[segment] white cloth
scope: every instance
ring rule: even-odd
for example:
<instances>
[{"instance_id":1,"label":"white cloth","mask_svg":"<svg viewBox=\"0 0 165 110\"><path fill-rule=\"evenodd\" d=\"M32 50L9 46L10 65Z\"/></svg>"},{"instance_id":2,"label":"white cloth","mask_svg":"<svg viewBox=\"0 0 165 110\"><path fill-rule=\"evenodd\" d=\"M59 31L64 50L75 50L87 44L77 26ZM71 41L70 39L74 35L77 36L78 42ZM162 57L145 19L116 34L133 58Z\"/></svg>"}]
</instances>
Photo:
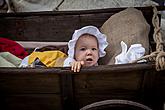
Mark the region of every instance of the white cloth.
<instances>
[{"instance_id":1,"label":"white cloth","mask_svg":"<svg viewBox=\"0 0 165 110\"><path fill-rule=\"evenodd\" d=\"M64 62L63 67L70 67L71 65L70 66L71 62L76 61L72 58L68 57L69 58L66 58Z\"/></svg>"},{"instance_id":2,"label":"white cloth","mask_svg":"<svg viewBox=\"0 0 165 110\"><path fill-rule=\"evenodd\" d=\"M22 68L26 67L33 66L28 64L29 58L30 55L29 55L24 58L19 66L20 67L24 67ZM38 47L36 47L33 52L34 52L38 49L40 48Z\"/></svg>"},{"instance_id":3,"label":"white cloth","mask_svg":"<svg viewBox=\"0 0 165 110\"><path fill-rule=\"evenodd\" d=\"M29 58L29 56L26 56L22 61L20 65L18 66L21 67L28 67L29 66L28 62Z\"/></svg>"},{"instance_id":4,"label":"white cloth","mask_svg":"<svg viewBox=\"0 0 165 110\"><path fill-rule=\"evenodd\" d=\"M139 44L135 44L131 45L129 49L128 50L127 52L127 46L122 40L121 42L121 46L122 52L120 54L115 57L115 64L123 64L130 63L135 60L139 59L141 57L145 54L145 48L141 46L143 45Z\"/></svg>"},{"instance_id":5,"label":"white cloth","mask_svg":"<svg viewBox=\"0 0 165 110\"><path fill-rule=\"evenodd\" d=\"M97 38L99 45L99 57L103 57L107 54L106 53L104 50L108 45L108 43L106 39L106 35L102 34L97 27L93 26L86 26L78 30L75 30L74 35L73 33L72 38L69 42L68 45L69 49L68 51L68 55L70 58L74 58L74 51L75 45L79 37L84 34L89 34L93 35Z\"/></svg>"}]
</instances>

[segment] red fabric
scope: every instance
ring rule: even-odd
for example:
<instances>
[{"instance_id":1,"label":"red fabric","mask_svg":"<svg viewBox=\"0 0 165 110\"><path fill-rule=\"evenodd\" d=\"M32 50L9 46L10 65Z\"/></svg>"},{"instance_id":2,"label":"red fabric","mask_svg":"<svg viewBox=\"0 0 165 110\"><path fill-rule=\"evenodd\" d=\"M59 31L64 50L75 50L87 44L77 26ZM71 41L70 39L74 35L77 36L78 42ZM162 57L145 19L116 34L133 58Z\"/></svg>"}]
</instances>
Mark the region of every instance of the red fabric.
<instances>
[{"instance_id":1,"label":"red fabric","mask_svg":"<svg viewBox=\"0 0 165 110\"><path fill-rule=\"evenodd\" d=\"M5 38L0 37L0 52L9 52L18 57L22 59L28 55L28 54L22 46L16 42Z\"/></svg>"}]
</instances>

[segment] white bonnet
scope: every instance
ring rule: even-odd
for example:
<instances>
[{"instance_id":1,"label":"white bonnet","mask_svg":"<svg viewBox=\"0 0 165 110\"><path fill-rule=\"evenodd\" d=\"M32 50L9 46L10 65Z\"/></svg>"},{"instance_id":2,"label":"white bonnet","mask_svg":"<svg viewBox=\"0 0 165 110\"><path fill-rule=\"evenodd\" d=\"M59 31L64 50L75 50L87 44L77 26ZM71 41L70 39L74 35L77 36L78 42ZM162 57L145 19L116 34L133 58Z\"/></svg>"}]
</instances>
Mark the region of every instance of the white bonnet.
<instances>
[{"instance_id":1,"label":"white bonnet","mask_svg":"<svg viewBox=\"0 0 165 110\"><path fill-rule=\"evenodd\" d=\"M99 45L99 57L103 57L107 54L106 53L104 50L108 45L108 43L106 39L106 35L102 34L97 27L93 26L86 26L80 29L76 30L75 30L74 34L72 36L72 40L69 41L68 46L69 50L68 51L68 55L70 58L74 58L74 53L75 45L79 37L84 34L89 34L93 35L97 38Z\"/></svg>"}]
</instances>

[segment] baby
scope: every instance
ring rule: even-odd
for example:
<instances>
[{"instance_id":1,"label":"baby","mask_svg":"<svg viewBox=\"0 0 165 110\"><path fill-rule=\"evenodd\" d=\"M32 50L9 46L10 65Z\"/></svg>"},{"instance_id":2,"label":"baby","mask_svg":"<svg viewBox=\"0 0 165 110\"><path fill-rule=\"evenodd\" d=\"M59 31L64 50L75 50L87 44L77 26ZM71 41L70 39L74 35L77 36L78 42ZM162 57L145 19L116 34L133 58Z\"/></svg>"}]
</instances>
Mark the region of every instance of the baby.
<instances>
[{"instance_id":1,"label":"baby","mask_svg":"<svg viewBox=\"0 0 165 110\"><path fill-rule=\"evenodd\" d=\"M72 40L69 41L68 46L69 47L68 54L68 58L65 59L63 67L69 66L71 66L71 70L75 72L79 72L82 66L96 66L98 65L98 61L99 57L104 57L106 54L107 53L103 50L108 46L108 42L106 40L106 36L100 32L98 28L94 26L86 26L78 30L75 30L75 31L72 37Z\"/></svg>"}]
</instances>

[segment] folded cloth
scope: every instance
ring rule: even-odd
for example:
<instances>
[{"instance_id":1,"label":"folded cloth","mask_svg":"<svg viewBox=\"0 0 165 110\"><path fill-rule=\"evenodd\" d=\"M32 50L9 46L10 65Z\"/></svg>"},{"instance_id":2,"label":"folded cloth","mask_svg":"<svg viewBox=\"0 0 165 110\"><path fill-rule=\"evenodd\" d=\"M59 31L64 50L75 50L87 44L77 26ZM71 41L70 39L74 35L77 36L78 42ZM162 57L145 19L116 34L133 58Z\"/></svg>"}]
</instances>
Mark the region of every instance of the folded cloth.
<instances>
[{"instance_id":1,"label":"folded cloth","mask_svg":"<svg viewBox=\"0 0 165 110\"><path fill-rule=\"evenodd\" d=\"M20 64L22 60L22 59L19 58L9 52L0 52L0 67L18 67Z\"/></svg>"},{"instance_id":2,"label":"folded cloth","mask_svg":"<svg viewBox=\"0 0 165 110\"><path fill-rule=\"evenodd\" d=\"M129 49L128 50L127 52L127 46L124 41L121 41L121 48L122 50L120 54L115 57L115 64L121 64L130 63L138 59L143 56L144 56L145 52L145 48L141 46L143 45L139 44L135 44L131 45Z\"/></svg>"},{"instance_id":3,"label":"folded cloth","mask_svg":"<svg viewBox=\"0 0 165 110\"><path fill-rule=\"evenodd\" d=\"M5 59L1 56L0 57L0 67L17 67L15 65Z\"/></svg>"},{"instance_id":4,"label":"folded cloth","mask_svg":"<svg viewBox=\"0 0 165 110\"><path fill-rule=\"evenodd\" d=\"M56 67L57 65L55 64L59 63L58 64L60 63L56 61L60 61L56 59L62 58L66 58L68 56L66 54L62 52L57 50L58 51L50 51L38 52L34 52L30 54L28 60L28 64L32 64L37 58L45 65L47 66L45 67ZM63 63L62 61L61 63Z\"/></svg>"}]
</instances>

